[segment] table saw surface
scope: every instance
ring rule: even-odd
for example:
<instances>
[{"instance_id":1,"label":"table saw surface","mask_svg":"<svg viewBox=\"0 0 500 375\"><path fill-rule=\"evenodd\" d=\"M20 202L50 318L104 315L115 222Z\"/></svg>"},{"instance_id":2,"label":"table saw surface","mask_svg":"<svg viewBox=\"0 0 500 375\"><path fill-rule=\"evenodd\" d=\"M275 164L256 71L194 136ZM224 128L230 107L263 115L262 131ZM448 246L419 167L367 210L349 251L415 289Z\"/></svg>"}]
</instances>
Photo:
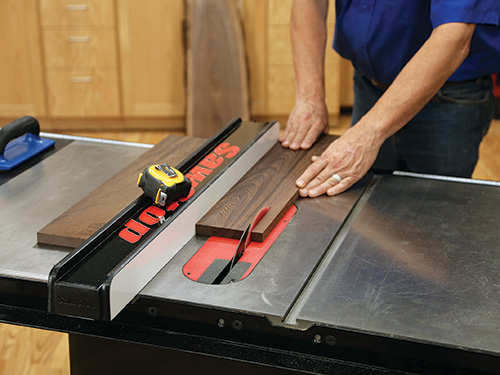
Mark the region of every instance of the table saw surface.
<instances>
[{"instance_id":1,"label":"table saw surface","mask_svg":"<svg viewBox=\"0 0 500 375\"><path fill-rule=\"evenodd\" d=\"M387 175L370 175L340 196L298 200L297 213L249 277L239 282L223 285L206 285L189 280L182 274L182 267L208 238L196 235L187 244L140 293L139 299L196 309L247 314L263 317L276 329L315 332L313 327L325 327L373 337L380 337L485 355L490 362L500 364L500 209L500 186L474 181ZM116 172L146 151L149 145L145 145L72 138L58 141L56 152L15 177L0 180L0 213L3 223L0 232L0 277L45 284L51 268L67 254L67 249L37 245L36 232L110 177L110 171Z\"/></svg>"}]
</instances>

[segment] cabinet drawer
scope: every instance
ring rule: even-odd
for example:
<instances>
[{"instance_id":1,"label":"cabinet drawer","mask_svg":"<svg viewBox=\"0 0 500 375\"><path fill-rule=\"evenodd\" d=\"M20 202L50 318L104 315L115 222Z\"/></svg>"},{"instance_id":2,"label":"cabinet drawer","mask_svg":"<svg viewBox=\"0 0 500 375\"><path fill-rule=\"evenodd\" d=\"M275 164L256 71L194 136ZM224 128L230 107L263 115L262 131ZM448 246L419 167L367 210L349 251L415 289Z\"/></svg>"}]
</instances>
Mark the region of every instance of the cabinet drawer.
<instances>
[{"instance_id":1,"label":"cabinet drawer","mask_svg":"<svg viewBox=\"0 0 500 375\"><path fill-rule=\"evenodd\" d=\"M114 9L114 0L41 0L40 4L41 22L42 26L112 26L115 24Z\"/></svg>"},{"instance_id":2,"label":"cabinet drawer","mask_svg":"<svg viewBox=\"0 0 500 375\"><path fill-rule=\"evenodd\" d=\"M94 68L89 69L50 69L46 71L48 99L49 107L49 115L56 117L99 117L120 116L120 111L117 73L116 69Z\"/></svg>"},{"instance_id":3,"label":"cabinet drawer","mask_svg":"<svg viewBox=\"0 0 500 375\"><path fill-rule=\"evenodd\" d=\"M114 29L105 29L101 28L97 29L76 27L68 29L46 29L43 31L45 60L46 67L115 67L117 61Z\"/></svg>"}]
</instances>

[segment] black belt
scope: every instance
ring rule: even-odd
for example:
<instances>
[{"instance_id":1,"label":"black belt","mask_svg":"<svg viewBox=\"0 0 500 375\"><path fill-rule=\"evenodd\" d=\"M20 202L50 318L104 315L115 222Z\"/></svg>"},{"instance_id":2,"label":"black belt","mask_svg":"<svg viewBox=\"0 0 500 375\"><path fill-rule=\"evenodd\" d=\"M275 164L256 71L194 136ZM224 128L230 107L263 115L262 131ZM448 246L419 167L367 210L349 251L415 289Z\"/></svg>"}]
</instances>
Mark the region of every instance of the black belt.
<instances>
[{"instance_id":1,"label":"black belt","mask_svg":"<svg viewBox=\"0 0 500 375\"><path fill-rule=\"evenodd\" d=\"M488 77L478 77L480 78L476 78L468 80L452 82L446 82L441 88L451 87L466 83L479 83L479 81ZM384 83L367 77L365 78L368 79L372 85L379 89L383 91L387 90L390 86L390 85ZM435 96L429 101L436 103L441 103L442 101L441 99Z\"/></svg>"},{"instance_id":2,"label":"black belt","mask_svg":"<svg viewBox=\"0 0 500 375\"><path fill-rule=\"evenodd\" d=\"M447 82L440 88L443 88L455 86L465 83L473 82L477 82L486 77L478 77L480 78L476 78L468 80L453 82ZM390 86L391 85L366 77L370 82L372 85L382 90L383 91L387 90Z\"/></svg>"}]
</instances>

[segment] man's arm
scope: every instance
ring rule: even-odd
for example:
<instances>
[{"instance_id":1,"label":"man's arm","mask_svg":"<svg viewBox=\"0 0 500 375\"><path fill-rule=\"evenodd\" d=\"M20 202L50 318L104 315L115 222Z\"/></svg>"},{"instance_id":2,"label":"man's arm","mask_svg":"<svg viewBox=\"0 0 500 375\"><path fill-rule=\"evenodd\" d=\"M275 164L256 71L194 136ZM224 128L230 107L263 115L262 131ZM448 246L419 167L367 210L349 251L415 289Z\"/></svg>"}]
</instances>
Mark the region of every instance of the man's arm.
<instances>
[{"instance_id":1,"label":"man's arm","mask_svg":"<svg viewBox=\"0 0 500 375\"><path fill-rule=\"evenodd\" d=\"M315 197L323 194L334 195L344 191L364 176L374 162L383 142L409 122L437 92L468 55L472 36L475 28L474 24L451 23L437 26L429 38L403 69L376 104L360 121L330 145L320 157L313 158L313 162L297 181L301 196ZM331 175L336 174L343 179L338 183Z\"/></svg>"},{"instance_id":2,"label":"man's arm","mask_svg":"<svg viewBox=\"0 0 500 375\"><path fill-rule=\"evenodd\" d=\"M310 148L320 134L328 131L328 112L325 102L324 65L327 36L326 22L329 4L328 0L294 0L291 15L291 39L295 73L296 95L295 107L290 116L285 130L280 139L283 147L288 147L295 150L301 148L305 149Z\"/></svg>"}]
</instances>

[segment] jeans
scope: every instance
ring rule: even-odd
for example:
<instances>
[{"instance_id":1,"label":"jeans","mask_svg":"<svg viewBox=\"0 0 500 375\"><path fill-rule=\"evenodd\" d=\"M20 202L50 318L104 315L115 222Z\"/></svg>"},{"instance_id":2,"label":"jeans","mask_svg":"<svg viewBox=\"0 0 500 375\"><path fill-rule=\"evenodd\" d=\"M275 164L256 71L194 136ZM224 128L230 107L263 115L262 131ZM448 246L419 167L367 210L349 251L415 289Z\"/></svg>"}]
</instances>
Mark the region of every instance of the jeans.
<instances>
[{"instance_id":1,"label":"jeans","mask_svg":"<svg viewBox=\"0 0 500 375\"><path fill-rule=\"evenodd\" d=\"M459 83L441 88L434 98L405 126L386 141L381 148L373 169L384 170L397 170L462 177L471 177L479 156L479 145L489 128L494 114L494 104L493 89L491 77L486 77L475 80ZM356 124L363 115L368 112L385 91L375 86L365 77L358 73L354 73L354 103L352 125Z\"/></svg>"}]
</instances>

